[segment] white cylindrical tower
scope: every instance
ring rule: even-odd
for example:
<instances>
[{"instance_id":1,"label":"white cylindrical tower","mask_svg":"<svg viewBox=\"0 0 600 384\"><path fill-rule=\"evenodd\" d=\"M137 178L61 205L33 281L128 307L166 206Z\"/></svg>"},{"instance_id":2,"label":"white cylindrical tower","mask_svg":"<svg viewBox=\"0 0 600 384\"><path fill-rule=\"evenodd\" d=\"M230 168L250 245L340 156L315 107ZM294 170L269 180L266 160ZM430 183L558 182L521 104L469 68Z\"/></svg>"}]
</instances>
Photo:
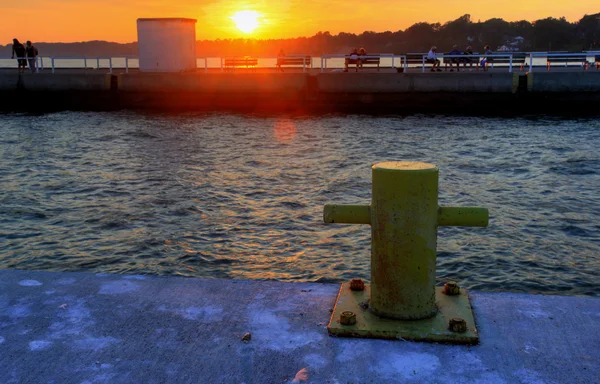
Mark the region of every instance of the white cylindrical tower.
<instances>
[{"instance_id":1,"label":"white cylindrical tower","mask_svg":"<svg viewBox=\"0 0 600 384\"><path fill-rule=\"evenodd\" d=\"M137 22L138 40L139 68L141 72L180 72L196 70L196 46L195 19L181 18L139 18Z\"/></svg>"}]
</instances>

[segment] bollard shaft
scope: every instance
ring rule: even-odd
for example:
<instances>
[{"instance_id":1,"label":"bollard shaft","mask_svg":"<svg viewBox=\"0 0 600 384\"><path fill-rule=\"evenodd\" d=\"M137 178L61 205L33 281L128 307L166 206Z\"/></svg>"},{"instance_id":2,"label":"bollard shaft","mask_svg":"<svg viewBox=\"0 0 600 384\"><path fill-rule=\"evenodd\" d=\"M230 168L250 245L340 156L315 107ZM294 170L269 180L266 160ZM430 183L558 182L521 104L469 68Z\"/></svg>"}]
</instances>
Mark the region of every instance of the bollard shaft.
<instances>
[{"instance_id":1,"label":"bollard shaft","mask_svg":"<svg viewBox=\"0 0 600 384\"><path fill-rule=\"evenodd\" d=\"M488 209L476 207L440 207L438 213L438 226L459 226L482 227L487 227L489 219Z\"/></svg>"},{"instance_id":2,"label":"bollard shaft","mask_svg":"<svg viewBox=\"0 0 600 384\"><path fill-rule=\"evenodd\" d=\"M371 214L369 205L341 205L329 204L324 206L323 219L325 223L335 223L358 224L370 224L371 220L370 216Z\"/></svg>"},{"instance_id":3,"label":"bollard shaft","mask_svg":"<svg viewBox=\"0 0 600 384\"><path fill-rule=\"evenodd\" d=\"M429 317L435 314L436 229L438 218L438 168L432 164L407 162L389 162L376 164L372 168L372 204L371 295L370 308L376 314L386 317L400 319L420 319Z\"/></svg>"}]
</instances>

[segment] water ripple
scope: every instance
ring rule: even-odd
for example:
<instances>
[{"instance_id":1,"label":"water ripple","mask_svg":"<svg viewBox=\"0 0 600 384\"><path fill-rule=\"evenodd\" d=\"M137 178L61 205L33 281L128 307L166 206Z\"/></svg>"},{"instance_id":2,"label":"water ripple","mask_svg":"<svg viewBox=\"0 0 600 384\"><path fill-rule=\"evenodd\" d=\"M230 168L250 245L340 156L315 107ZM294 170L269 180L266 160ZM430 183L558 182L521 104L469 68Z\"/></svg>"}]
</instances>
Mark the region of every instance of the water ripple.
<instances>
[{"instance_id":1,"label":"water ripple","mask_svg":"<svg viewBox=\"0 0 600 384\"><path fill-rule=\"evenodd\" d=\"M596 120L563 120L543 117L512 119L430 116L393 117L345 116L300 117L217 114L154 115L129 112L111 113L84 113L64 112L38 116L18 114L2 115L0 142L0 267L68 271L84 269L99 272L263 279L294 281L339 282L354 277L369 278L370 227L322 224L322 206L326 203L368 203L371 194L370 165L380 161L401 159L431 162L440 166L440 203L448 205L478 205L490 208L490 228L441 228L438 243L438 280L454 279L469 288L599 296L600 288L600 161L600 123Z\"/></svg>"}]
</instances>

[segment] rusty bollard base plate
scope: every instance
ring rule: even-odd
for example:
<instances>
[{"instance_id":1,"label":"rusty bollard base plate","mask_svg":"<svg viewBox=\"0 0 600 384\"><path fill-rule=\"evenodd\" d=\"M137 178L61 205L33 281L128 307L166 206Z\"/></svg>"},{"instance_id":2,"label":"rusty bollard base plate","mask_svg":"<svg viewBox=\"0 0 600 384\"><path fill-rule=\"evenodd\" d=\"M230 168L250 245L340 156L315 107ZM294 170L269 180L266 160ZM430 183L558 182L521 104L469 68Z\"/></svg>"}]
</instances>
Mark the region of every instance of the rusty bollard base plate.
<instances>
[{"instance_id":1,"label":"rusty bollard base plate","mask_svg":"<svg viewBox=\"0 0 600 384\"><path fill-rule=\"evenodd\" d=\"M388 319L377 316L367 309L370 295L370 285L365 285L364 291L350 291L350 283L342 283L328 327L329 334L333 336L365 338L393 339L461 344L477 344L479 340L470 303L466 291L461 288L459 295L449 296L443 293L443 287L436 287L436 304L438 311L434 317L421 320L400 320ZM448 328L450 318L463 318L467 324L467 332L459 333L452 332ZM346 311L356 313L356 323L352 325L340 325L340 314Z\"/></svg>"}]
</instances>

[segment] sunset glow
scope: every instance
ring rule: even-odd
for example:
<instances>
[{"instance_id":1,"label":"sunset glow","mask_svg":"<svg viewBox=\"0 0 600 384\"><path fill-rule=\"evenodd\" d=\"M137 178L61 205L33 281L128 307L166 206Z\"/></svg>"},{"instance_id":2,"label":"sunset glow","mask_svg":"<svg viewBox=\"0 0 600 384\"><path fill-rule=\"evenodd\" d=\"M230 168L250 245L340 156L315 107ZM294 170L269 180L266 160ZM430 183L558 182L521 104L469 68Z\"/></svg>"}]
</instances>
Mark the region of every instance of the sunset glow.
<instances>
[{"instance_id":1,"label":"sunset glow","mask_svg":"<svg viewBox=\"0 0 600 384\"><path fill-rule=\"evenodd\" d=\"M183 0L177 1L155 0L151 2L112 0L97 1L93 0L68 1L50 0L31 0L25 6L16 0L0 0L0 44L8 44L16 37L23 41L30 40L34 42L73 42L95 40L102 40L118 42L133 42L137 40L136 18L177 17L193 18L198 20L196 27L198 40L230 39L241 38L274 39L312 36L321 31L358 33L366 31L384 32L405 29L418 22L448 22L468 13L474 22L500 17L507 21L526 20L532 21L550 16L557 17L565 16L569 21L578 21L585 13L590 14L598 11L597 0L583 0L569 4L556 0L531 0L527 2L509 0L500 3L480 2L461 0L451 3L434 0L411 0L401 3L391 0L375 0L368 2L355 0L335 1L264 0L259 2L243 2L239 0Z\"/></svg>"},{"instance_id":2,"label":"sunset glow","mask_svg":"<svg viewBox=\"0 0 600 384\"><path fill-rule=\"evenodd\" d=\"M245 33L250 33L256 29L260 25L258 20L260 16L259 12L249 10L245 10L236 13L232 17L232 19L235 23L238 29Z\"/></svg>"}]
</instances>

